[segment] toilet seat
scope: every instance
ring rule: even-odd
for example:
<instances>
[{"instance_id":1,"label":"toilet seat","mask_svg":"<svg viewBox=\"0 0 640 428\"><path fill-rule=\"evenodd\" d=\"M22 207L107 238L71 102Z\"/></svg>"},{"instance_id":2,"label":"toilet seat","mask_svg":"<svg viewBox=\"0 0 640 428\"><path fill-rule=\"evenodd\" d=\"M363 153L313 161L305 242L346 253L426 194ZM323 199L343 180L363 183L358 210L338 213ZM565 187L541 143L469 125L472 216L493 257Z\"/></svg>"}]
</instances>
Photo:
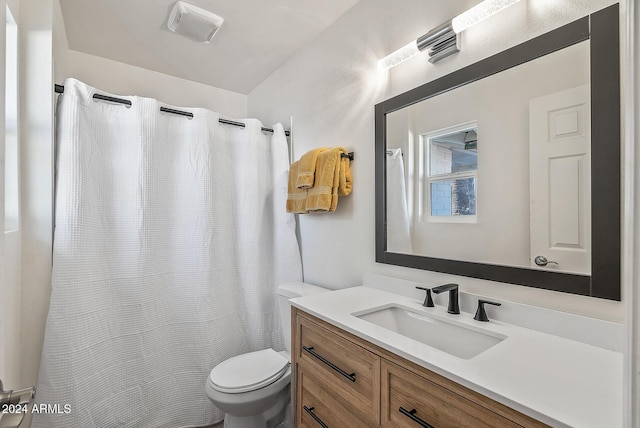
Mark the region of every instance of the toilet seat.
<instances>
[{"instance_id":1,"label":"toilet seat","mask_svg":"<svg viewBox=\"0 0 640 428\"><path fill-rule=\"evenodd\" d=\"M241 393L255 390L267 386L282 377L289 367L289 360L279 353L272 349L263 350L239 355L228 359L219 364L211 370L208 381L211 387L218 391L226 393Z\"/></svg>"}]
</instances>

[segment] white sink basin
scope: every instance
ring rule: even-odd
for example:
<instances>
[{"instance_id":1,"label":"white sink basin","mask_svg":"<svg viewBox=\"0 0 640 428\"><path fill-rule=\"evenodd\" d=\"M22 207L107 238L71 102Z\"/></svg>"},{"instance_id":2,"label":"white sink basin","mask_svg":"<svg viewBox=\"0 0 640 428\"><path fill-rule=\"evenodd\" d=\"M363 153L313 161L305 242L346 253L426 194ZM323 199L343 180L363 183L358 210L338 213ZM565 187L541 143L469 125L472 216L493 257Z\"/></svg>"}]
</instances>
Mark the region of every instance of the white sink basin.
<instances>
[{"instance_id":1,"label":"white sink basin","mask_svg":"<svg viewBox=\"0 0 640 428\"><path fill-rule=\"evenodd\" d=\"M504 340L506 336L465 325L455 323L435 315L419 313L400 306L388 306L375 308L352 315L371 323L463 359L470 359Z\"/></svg>"}]
</instances>

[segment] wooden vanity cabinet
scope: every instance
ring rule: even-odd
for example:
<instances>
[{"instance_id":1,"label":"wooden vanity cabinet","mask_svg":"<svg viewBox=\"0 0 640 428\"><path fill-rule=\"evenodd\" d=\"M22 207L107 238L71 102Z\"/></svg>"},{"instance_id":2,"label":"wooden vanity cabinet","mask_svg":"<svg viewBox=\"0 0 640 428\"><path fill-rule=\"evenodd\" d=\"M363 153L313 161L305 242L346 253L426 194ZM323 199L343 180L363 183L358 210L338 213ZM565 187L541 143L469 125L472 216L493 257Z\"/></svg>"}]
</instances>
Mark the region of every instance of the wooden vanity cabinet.
<instances>
[{"instance_id":1,"label":"wooden vanity cabinet","mask_svg":"<svg viewBox=\"0 0 640 428\"><path fill-rule=\"evenodd\" d=\"M411 428L469 428L548 427L542 423L355 336L296 308L292 308L292 397L295 427L316 428L404 427Z\"/></svg>"},{"instance_id":2,"label":"wooden vanity cabinet","mask_svg":"<svg viewBox=\"0 0 640 428\"><path fill-rule=\"evenodd\" d=\"M420 421L435 427L482 428L503 428L521 427L516 423L503 417L485 407L465 398L438 384L430 381L389 361L383 360L382 367L382 427L405 427L409 428L420 426Z\"/></svg>"},{"instance_id":3,"label":"wooden vanity cabinet","mask_svg":"<svg viewBox=\"0 0 640 428\"><path fill-rule=\"evenodd\" d=\"M342 337L323 326L303 316L298 316L295 330L296 336L293 361L298 377L298 393L302 404L308 407L317 407L315 402L303 400L312 395L316 398L321 398L306 386L313 385L343 405L344 409L340 409L341 414L349 413L357 416L357 420L366 421L363 426L375 426L379 425L380 403L380 357L355 343ZM302 407L300 416L302 420L311 415Z\"/></svg>"},{"instance_id":4,"label":"wooden vanity cabinet","mask_svg":"<svg viewBox=\"0 0 640 428\"><path fill-rule=\"evenodd\" d=\"M350 401L344 399L331 388L322 378L315 375L312 370L303 369L298 371L298 402L301 403L300 409L296 409L297 427L313 428L324 427L366 428L379 425L371 418L367 418L351 406Z\"/></svg>"}]
</instances>

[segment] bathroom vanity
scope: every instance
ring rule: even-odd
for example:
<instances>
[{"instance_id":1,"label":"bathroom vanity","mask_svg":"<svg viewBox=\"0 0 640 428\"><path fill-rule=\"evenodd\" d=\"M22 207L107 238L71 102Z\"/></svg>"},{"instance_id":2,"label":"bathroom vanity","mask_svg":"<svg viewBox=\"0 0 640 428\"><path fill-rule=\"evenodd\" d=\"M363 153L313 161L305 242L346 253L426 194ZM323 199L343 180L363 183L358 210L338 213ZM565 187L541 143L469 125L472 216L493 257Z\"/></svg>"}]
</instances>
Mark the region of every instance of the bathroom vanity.
<instances>
[{"instance_id":1,"label":"bathroom vanity","mask_svg":"<svg viewBox=\"0 0 640 428\"><path fill-rule=\"evenodd\" d=\"M485 323L474 321L471 314L449 315L444 307L424 308L419 300L367 287L357 287L292 301L292 395L297 427L545 427L616 427L622 425L621 383L622 357L620 353L545 333L496 321ZM438 324L443 325L449 338L438 344ZM422 327L436 332L436 336L410 335ZM399 314L409 315L404 322Z\"/></svg>"},{"instance_id":2,"label":"bathroom vanity","mask_svg":"<svg viewBox=\"0 0 640 428\"><path fill-rule=\"evenodd\" d=\"M613 5L381 102L375 106L376 262L417 269L466 277L612 300L620 300L620 151L619 6ZM466 307L460 315L447 314L442 301L434 308L423 308L417 294L394 287L362 287L333 292L314 300L294 300L293 335L294 395L297 426L505 427L623 427L621 325L508 302L488 316L493 322L476 322L472 315L480 296L466 297ZM388 156L402 152L400 163L408 173L390 174ZM542 147L567 147L572 143L575 153L541 152ZM573 243L559 237L574 227ZM558 206L570 200L576 201L572 209ZM571 121L571 132L558 131ZM569 173L568 158L576 162ZM559 70L568 71L562 83Z\"/></svg>"},{"instance_id":3,"label":"bathroom vanity","mask_svg":"<svg viewBox=\"0 0 640 428\"><path fill-rule=\"evenodd\" d=\"M383 426L441 426L498 428L503 427L547 427L540 422L432 372L300 310L294 309L295 324L296 410L296 419L299 427L334 426L364 427Z\"/></svg>"}]
</instances>

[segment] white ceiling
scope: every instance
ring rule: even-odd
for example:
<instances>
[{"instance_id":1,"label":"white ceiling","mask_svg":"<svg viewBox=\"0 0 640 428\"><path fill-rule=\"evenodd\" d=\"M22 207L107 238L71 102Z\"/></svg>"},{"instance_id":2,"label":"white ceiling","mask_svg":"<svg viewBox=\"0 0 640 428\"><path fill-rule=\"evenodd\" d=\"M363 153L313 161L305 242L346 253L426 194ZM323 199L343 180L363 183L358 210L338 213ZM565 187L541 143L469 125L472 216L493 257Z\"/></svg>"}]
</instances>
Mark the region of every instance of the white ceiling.
<instances>
[{"instance_id":1,"label":"white ceiling","mask_svg":"<svg viewBox=\"0 0 640 428\"><path fill-rule=\"evenodd\" d=\"M209 44L198 43L168 30L166 23L170 12L176 0L60 0L70 49L118 61L240 93L247 94L289 58L327 28L359 0L189 0L187 2L212 12L224 18L224 24Z\"/></svg>"}]
</instances>

